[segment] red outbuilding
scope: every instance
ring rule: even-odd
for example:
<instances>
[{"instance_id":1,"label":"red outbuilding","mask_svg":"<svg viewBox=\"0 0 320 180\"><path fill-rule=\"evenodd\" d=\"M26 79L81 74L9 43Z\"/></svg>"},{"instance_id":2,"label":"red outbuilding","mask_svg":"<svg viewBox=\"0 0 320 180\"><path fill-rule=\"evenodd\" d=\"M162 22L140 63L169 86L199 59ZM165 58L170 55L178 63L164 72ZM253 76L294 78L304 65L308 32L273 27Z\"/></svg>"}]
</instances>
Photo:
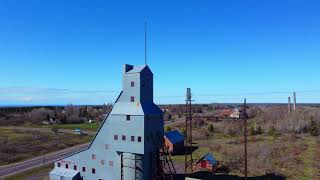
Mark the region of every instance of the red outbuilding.
<instances>
[{"instance_id":1,"label":"red outbuilding","mask_svg":"<svg viewBox=\"0 0 320 180\"><path fill-rule=\"evenodd\" d=\"M173 154L178 154L183 153L185 149L184 146L184 137L179 131L175 130L174 131L170 131L165 133L164 136L165 141L165 145L170 153Z\"/></svg>"},{"instance_id":2,"label":"red outbuilding","mask_svg":"<svg viewBox=\"0 0 320 180\"><path fill-rule=\"evenodd\" d=\"M218 161L209 153L208 153L205 155L195 164L194 171L203 171L216 172L218 165Z\"/></svg>"}]
</instances>

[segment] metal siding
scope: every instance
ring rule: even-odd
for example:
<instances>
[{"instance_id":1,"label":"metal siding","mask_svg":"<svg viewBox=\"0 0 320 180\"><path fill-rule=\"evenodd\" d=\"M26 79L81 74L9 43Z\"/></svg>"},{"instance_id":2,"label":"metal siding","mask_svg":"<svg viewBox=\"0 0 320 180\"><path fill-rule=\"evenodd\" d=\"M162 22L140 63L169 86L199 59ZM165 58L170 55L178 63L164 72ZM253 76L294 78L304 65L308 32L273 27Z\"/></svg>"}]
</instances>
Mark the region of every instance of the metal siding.
<instances>
[{"instance_id":1,"label":"metal siding","mask_svg":"<svg viewBox=\"0 0 320 180\"><path fill-rule=\"evenodd\" d=\"M163 137L163 125L162 112L153 102L153 86L152 73L149 68L146 66L137 73L123 73L123 90L118 100L114 105L112 110L95 137L89 148L78 153L60 160L62 168L65 162L69 163L70 168L73 168L73 165L77 165L81 175L84 180L95 180L101 178L105 180L109 180L120 179L121 161L121 157L118 152L122 152L128 157L138 157L142 158L141 167L141 173L138 177L138 179L152 179L152 152L159 149L161 143L154 144L150 138L158 133ZM137 173L134 170L127 168L124 169L125 179L133 179ZM141 89L140 79L144 80L148 74L150 78L149 85L145 84L147 88ZM130 96L135 96L135 102L130 102ZM96 168L96 174L91 174L91 168ZM122 141L121 135L126 135L126 141ZM124 163L131 165L133 165L131 161L126 160ZM131 119L127 122L126 115L131 115ZM135 87L131 87L130 82L135 81ZM135 136L135 141L131 142L130 136ZM142 142L137 141L138 136L142 136ZM118 140L114 140L114 135L118 134ZM92 154L96 154L96 159L92 160ZM113 161L113 166L109 167L109 161ZM109 144L109 149L105 149L105 144ZM86 167L86 172L82 172L82 167ZM104 165L100 164L101 160L105 161ZM130 69L130 65L124 68ZM56 162L54 166L58 166Z\"/></svg>"}]
</instances>

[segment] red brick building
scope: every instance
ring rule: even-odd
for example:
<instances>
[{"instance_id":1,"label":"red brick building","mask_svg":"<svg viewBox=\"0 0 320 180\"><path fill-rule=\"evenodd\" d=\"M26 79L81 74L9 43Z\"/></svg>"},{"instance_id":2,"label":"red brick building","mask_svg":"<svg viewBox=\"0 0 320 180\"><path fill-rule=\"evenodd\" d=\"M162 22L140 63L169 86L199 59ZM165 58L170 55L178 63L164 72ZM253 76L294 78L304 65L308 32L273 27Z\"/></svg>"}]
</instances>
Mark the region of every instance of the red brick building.
<instances>
[{"instance_id":1,"label":"red brick building","mask_svg":"<svg viewBox=\"0 0 320 180\"><path fill-rule=\"evenodd\" d=\"M179 131L175 130L174 131L170 131L165 133L164 136L165 141L165 145L170 153L173 154L178 154L183 153L185 149L184 146L184 137Z\"/></svg>"}]
</instances>

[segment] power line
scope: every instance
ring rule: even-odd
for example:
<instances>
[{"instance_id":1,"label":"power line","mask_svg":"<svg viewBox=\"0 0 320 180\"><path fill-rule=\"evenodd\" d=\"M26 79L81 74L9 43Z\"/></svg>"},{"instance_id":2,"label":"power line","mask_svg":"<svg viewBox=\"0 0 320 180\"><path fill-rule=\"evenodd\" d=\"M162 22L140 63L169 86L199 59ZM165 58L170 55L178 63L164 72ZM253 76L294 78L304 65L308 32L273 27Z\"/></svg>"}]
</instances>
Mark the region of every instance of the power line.
<instances>
[{"instance_id":1,"label":"power line","mask_svg":"<svg viewBox=\"0 0 320 180\"><path fill-rule=\"evenodd\" d=\"M218 97L235 96L256 96L273 95L281 95L290 94L294 91L266 91L267 92L257 92L239 93L228 93L206 94L195 94L192 96L197 97ZM296 92L300 94L315 93L320 93L320 90L302 90L300 91L295 91ZM163 98L182 98L185 96L181 95L166 95L164 96L156 96L154 97Z\"/></svg>"}]
</instances>

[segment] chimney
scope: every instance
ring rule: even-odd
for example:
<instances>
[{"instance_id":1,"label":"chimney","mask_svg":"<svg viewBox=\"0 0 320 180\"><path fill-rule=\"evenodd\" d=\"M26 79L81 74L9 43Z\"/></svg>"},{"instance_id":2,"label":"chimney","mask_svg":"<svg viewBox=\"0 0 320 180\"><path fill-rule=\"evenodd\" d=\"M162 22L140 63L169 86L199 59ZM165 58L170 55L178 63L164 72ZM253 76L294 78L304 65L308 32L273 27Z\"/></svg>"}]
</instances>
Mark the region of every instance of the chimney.
<instances>
[{"instance_id":1,"label":"chimney","mask_svg":"<svg viewBox=\"0 0 320 180\"><path fill-rule=\"evenodd\" d=\"M291 100L289 96L288 98L288 112L290 115L291 111Z\"/></svg>"},{"instance_id":2,"label":"chimney","mask_svg":"<svg viewBox=\"0 0 320 180\"><path fill-rule=\"evenodd\" d=\"M124 64L123 68L123 72L124 74L133 69L133 65L125 64Z\"/></svg>"}]
</instances>

